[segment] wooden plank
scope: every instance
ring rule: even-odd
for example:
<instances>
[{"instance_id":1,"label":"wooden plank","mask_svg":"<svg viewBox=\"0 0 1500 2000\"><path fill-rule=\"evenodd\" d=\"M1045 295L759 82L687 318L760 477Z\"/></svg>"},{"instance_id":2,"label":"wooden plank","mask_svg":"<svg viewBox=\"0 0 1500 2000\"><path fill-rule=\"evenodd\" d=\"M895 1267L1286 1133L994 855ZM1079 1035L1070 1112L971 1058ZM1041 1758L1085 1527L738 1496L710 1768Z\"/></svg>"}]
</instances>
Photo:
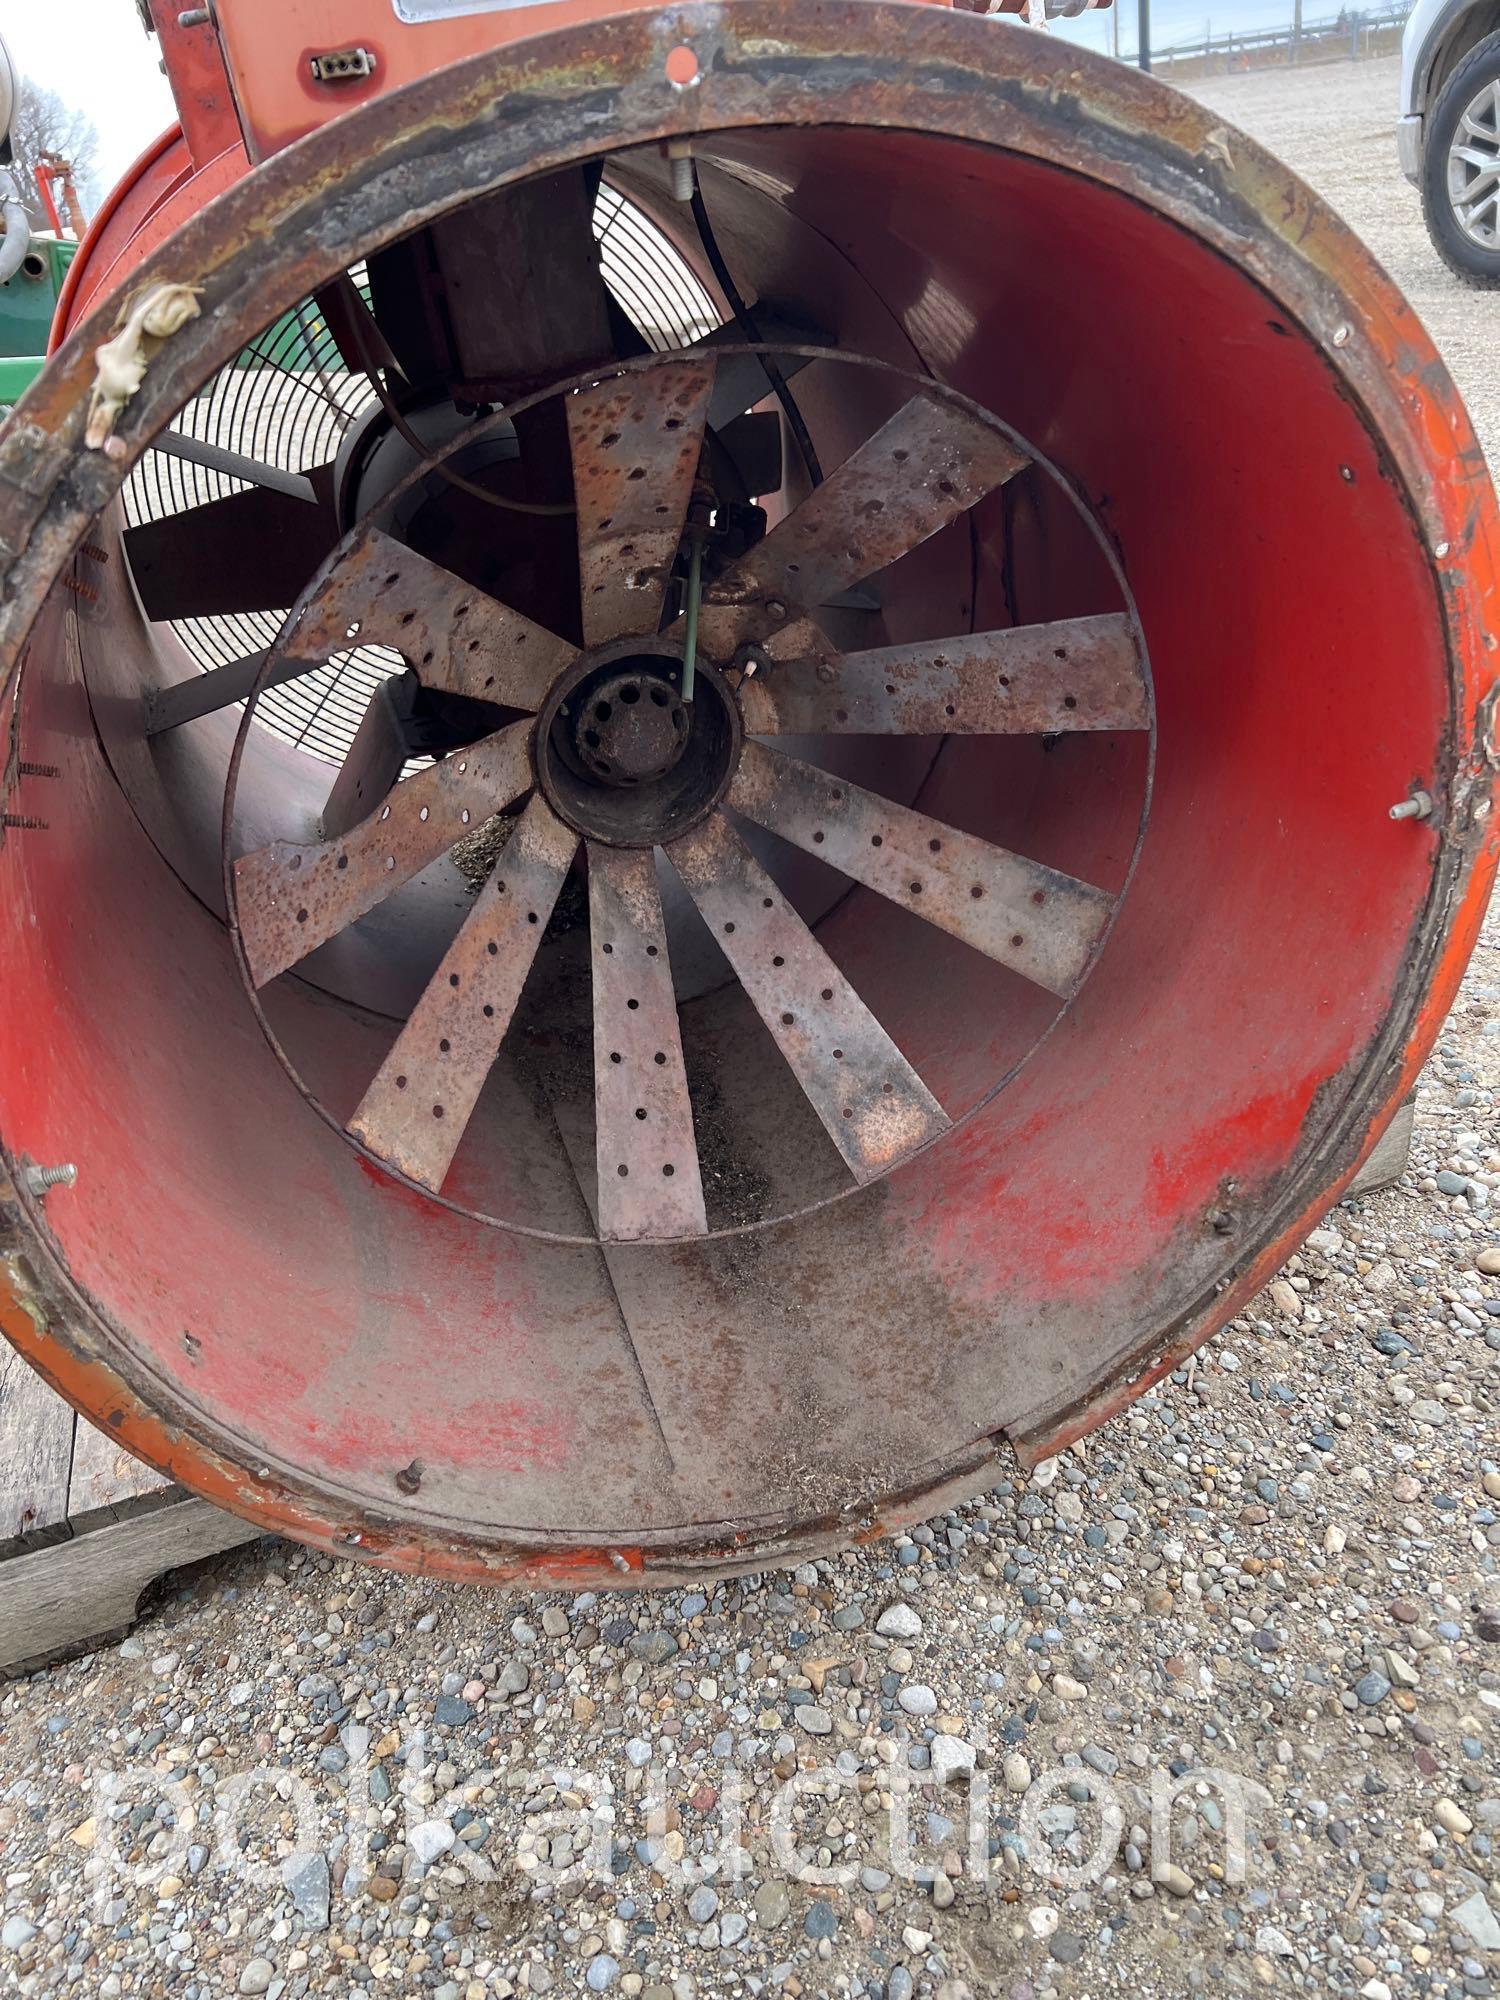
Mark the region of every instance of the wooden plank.
<instances>
[{"instance_id":1,"label":"wooden plank","mask_svg":"<svg viewBox=\"0 0 1500 2000\"><path fill-rule=\"evenodd\" d=\"M1414 1128L1415 1098L1414 1093L1401 1106L1368 1158L1355 1176L1344 1198L1349 1199L1370 1194L1397 1183L1404 1172L1410 1155Z\"/></svg>"},{"instance_id":2,"label":"wooden plank","mask_svg":"<svg viewBox=\"0 0 1500 2000\"><path fill-rule=\"evenodd\" d=\"M196 1498L184 1496L78 1536L63 1544L22 1553L0 1567L0 1673L16 1673L124 1635L134 1620L139 1597L146 1586L162 1574L258 1538L261 1530Z\"/></svg>"},{"instance_id":3,"label":"wooden plank","mask_svg":"<svg viewBox=\"0 0 1500 2000\"><path fill-rule=\"evenodd\" d=\"M74 1412L8 1344L0 1339L0 1543L50 1530L65 1532L75 1423Z\"/></svg>"},{"instance_id":4,"label":"wooden plank","mask_svg":"<svg viewBox=\"0 0 1500 2000\"><path fill-rule=\"evenodd\" d=\"M165 1491L171 1482L123 1448L112 1435L79 1417L75 1433L67 1512L75 1527L86 1517L110 1510L150 1494Z\"/></svg>"}]
</instances>

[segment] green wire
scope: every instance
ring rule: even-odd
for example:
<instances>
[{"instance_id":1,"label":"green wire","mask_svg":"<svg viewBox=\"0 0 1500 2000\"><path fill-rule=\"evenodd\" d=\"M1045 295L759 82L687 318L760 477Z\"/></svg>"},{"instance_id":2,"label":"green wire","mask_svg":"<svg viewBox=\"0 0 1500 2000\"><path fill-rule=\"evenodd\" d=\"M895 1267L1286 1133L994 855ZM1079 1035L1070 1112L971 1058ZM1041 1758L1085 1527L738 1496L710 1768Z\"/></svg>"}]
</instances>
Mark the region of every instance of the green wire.
<instances>
[{"instance_id":1,"label":"green wire","mask_svg":"<svg viewBox=\"0 0 1500 2000\"><path fill-rule=\"evenodd\" d=\"M690 704L694 698L697 638L703 549L701 541L695 537L691 546L685 609L684 661L682 683L682 697L684 704Z\"/></svg>"}]
</instances>

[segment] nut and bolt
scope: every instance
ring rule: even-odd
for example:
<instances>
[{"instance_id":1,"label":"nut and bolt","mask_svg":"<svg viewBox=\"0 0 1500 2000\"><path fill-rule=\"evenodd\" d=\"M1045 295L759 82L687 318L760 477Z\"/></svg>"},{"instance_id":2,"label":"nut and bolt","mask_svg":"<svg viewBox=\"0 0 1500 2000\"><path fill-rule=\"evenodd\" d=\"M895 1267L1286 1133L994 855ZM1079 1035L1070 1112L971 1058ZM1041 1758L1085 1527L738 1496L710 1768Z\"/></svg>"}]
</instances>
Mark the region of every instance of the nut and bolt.
<instances>
[{"instance_id":1,"label":"nut and bolt","mask_svg":"<svg viewBox=\"0 0 1500 2000\"><path fill-rule=\"evenodd\" d=\"M691 154L691 141L679 139L669 142L667 149L673 199L682 204L689 204L697 190L696 173Z\"/></svg>"},{"instance_id":2,"label":"nut and bolt","mask_svg":"<svg viewBox=\"0 0 1500 2000\"><path fill-rule=\"evenodd\" d=\"M43 1198L52 1190L61 1187L71 1187L77 1184L78 1172L76 1165L70 1163L44 1167L32 1165L23 1169L22 1178L26 1191L35 1198Z\"/></svg>"},{"instance_id":3,"label":"nut and bolt","mask_svg":"<svg viewBox=\"0 0 1500 2000\"><path fill-rule=\"evenodd\" d=\"M205 6L183 10L178 16L178 27L184 29L190 29L210 25L212 18L211 8Z\"/></svg>"},{"instance_id":4,"label":"nut and bolt","mask_svg":"<svg viewBox=\"0 0 1500 2000\"><path fill-rule=\"evenodd\" d=\"M1431 816L1433 809L1432 797L1424 790L1418 789L1407 798L1389 807L1389 817L1394 821L1413 819L1424 820Z\"/></svg>"}]
</instances>

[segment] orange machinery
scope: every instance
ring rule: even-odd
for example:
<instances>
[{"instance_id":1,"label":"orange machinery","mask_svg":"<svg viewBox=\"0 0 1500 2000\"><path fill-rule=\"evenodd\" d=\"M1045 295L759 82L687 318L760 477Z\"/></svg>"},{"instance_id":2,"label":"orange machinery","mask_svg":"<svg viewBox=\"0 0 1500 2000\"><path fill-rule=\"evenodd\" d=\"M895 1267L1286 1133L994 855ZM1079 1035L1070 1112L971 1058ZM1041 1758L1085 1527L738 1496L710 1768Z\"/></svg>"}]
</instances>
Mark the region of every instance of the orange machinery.
<instances>
[{"instance_id":1,"label":"orange machinery","mask_svg":"<svg viewBox=\"0 0 1500 2000\"><path fill-rule=\"evenodd\" d=\"M631 9L453 0L150 0L182 119L110 199L76 261L52 363L0 436L0 649L7 751L1 854L0 1325L53 1383L130 1448L227 1506L322 1545L460 1577L625 1580L763 1565L914 1519L1087 1433L1241 1309L1336 1198L1418 1072L1457 985L1493 879L1495 504L1468 420L1417 319L1345 226L1257 145L1162 85L1020 21L888 0L695 0Z\"/></svg>"}]
</instances>

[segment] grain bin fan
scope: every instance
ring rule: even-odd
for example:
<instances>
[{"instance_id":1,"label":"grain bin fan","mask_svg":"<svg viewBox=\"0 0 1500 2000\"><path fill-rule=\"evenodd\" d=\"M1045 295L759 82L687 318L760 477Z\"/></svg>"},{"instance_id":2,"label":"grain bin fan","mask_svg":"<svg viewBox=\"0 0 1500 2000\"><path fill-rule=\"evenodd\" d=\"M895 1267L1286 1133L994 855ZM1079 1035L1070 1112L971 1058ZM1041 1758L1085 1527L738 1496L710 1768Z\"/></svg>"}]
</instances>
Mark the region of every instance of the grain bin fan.
<instances>
[{"instance_id":1,"label":"grain bin fan","mask_svg":"<svg viewBox=\"0 0 1500 2000\"><path fill-rule=\"evenodd\" d=\"M588 0L518 8L476 0L151 0L183 119L111 201L74 267L57 354L0 439L6 819L0 851L4 1329L61 1390L133 1449L220 1502L312 1541L454 1576L605 1580L757 1565L909 1520L1088 1431L1242 1306L1337 1194L1415 1076L1461 973L1491 883L1496 517L1479 450L1418 322L1344 227L1259 148L1171 90L1019 23L883 0L726 0L599 15Z\"/></svg>"}]
</instances>

